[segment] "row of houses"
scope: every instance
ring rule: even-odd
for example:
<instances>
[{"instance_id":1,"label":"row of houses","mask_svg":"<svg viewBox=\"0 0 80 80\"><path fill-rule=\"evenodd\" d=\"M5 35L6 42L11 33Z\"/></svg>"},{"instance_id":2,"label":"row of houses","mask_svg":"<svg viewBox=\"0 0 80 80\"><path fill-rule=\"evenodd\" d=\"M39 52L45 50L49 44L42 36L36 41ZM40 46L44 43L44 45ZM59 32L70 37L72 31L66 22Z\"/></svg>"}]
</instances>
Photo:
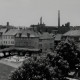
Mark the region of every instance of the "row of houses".
<instances>
[{"instance_id":1,"label":"row of houses","mask_svg":"<svg viewBox=\"0 0 80 80\"><path fill-rule=\"evenodd\" d=\"M50 49L53 50L54 48L54 35L47 33L49 32L44 32L42 33L36 32L32 30L24 29L10 29L4 28L6 29L0 29L0 46L13 47L18 47L27 48L42 49L43 53L44 52Z\"/></svg>"}]
</instances>

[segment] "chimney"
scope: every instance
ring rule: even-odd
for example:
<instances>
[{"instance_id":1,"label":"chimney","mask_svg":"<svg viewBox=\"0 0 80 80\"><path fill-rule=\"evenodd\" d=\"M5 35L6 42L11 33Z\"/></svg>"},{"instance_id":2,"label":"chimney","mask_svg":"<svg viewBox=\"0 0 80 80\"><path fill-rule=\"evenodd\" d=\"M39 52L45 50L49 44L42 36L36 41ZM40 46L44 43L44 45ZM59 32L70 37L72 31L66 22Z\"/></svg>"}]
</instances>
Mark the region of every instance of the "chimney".
<instances>
[{"instance_id":1,"label":"chimney","mask_svg":"<svg viewBox=\"0 0 80 80\"><path fill-rule=\"evenodd\" d=\"M9 26L9 22L7 22L7 26Z\"/></svg>"},{"instance_id":2,"label":"chimney","mask_svg":"<svg viewBox=\"0 0 80 80\"><path fill-rule=\"evenodd\" d=\"M42 24L42 16L40 19L40 24Z\"/></svg>"},{"instance_id":3,"label":"chimney","mask_svg":"<svg viewBox=\"0 0 80 80\"><path fill-rule=\"evenodd\" d=\"M29 38L30 37L30 33L27 33L27 37Z\"/></svg>"},{"instance_id":4,"label":"chimney","mask_svg":"<svg viewBox=\"0 0 80 80\"><path fill-rule=\"evenodd\" d=\"M21 37L22 33L19 33L19 37Z\"/></svg>"},{"instance_id":5,"label":"chimney","mask_svg":"<svg viewBox=\"0 0 80 80\"><path fill-rule=\"evenodd\" d=\"M58 29L60 26L60 10L58 10Z\"/></svg>"}]
</instances>

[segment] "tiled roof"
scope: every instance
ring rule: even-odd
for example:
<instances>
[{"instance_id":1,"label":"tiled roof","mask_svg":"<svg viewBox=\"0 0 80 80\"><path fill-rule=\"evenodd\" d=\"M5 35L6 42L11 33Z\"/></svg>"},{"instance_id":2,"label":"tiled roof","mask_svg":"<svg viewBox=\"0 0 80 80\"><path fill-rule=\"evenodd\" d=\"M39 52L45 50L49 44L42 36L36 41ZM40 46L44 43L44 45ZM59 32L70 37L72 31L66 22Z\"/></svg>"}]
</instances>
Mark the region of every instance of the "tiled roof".
<instances>
[{"instance_id":1,"label":"tiled roof","mask_svg":"<svg viewBox=\"0 0 80 80\"><path fill-rule=\"evenodd\" d=\"M62 37L62 34L56 34L55 37L55 41L60 41Z\"/></svg>"},{"instance_id":2,"label":"tiled roof","mask_svg":"<svg viewBox=\"0 0 80 80\"><path fill-rule=\"evenodd\" d=\"M18 31L18 33L21 33L21 37L28 37L27 33L31 34L30 35L30 37L39 37L39 34L41 33L37 32L36 32L32 30L21 30L23 31ZM17 34L16 37L19 37L19 34Z\"/></svg>"},{"instance_id":3,"label":"tiled roof","mask_svg":"<svg viewBox=\"0 0 80 80\"><path fill-rule=\"evenodd\" d=\"M30 37L39 37L38 33L39 35L39 33L32 30L26 30L22 33L22 37L23 36L27 35L25 36L28 37L27 34L28 32L30 35Z\"/></svg>"},{"instance_id":4,"label":"tiled roof","mask_svg":"<svg viewBox=\"0 0 80 80\"><path fill-rule=\"evenodd\" d=\"M69 31L62 35L65 36L80 36L80 30L71 30Z\"/></svg>"},{"instance_id":5,"label":"tiled roof","mask_svg":"<svg viewBox=\"0 0 80 80\"><path fill-rule=\"evenodd\" d=\"M7 29L0 29L0 32L5 33Z\"/></svg>"},{"instance_id":6,"label":"tiled roof","mask_svg":"<svg viewBox=\"0 0 80 80\"><path fill-rule=\"evenodd\" d=\"M18 33L18 29L10 29L10 30L3 34L4 35L16 35Z\"/></svg>"}]
</instances>

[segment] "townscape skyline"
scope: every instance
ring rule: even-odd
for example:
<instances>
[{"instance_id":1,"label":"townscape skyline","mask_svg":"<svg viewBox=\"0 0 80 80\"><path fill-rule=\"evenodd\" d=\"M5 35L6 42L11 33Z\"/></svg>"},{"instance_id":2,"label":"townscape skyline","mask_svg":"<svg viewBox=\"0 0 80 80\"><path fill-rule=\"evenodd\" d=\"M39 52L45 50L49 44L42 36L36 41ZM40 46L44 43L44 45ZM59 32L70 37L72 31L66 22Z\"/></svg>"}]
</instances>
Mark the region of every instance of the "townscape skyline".
<instances>
[{"instance_id":1,"label":"townscape skyline","mask_svg":"<svg viewBox=\"0 0 80 80\"><path fill-rule=\"evenodd\" d=\"M38 24L40 17L44 18L43 19L43 22L47 25L54 26L58 26L58 10L60 10L60 20L61 24L60 22L61 25L66 23L69 22L70 22L71 26L80 26L80 8L79 10L80 5L80 1L78 0L0 0L0 25L6 25L6 22L9 21L11 25L18 26L24 26L28 27L32 24Z\"/></svg>"}]
</instances>

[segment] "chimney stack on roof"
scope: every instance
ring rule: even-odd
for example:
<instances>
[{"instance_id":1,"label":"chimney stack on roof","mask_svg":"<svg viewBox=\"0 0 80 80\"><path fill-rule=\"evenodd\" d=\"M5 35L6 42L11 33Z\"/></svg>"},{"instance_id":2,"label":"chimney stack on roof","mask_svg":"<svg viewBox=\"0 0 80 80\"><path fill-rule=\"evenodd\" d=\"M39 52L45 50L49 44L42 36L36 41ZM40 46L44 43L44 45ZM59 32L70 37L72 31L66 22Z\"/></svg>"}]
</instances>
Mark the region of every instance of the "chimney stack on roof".
<instances>
[{"instance_id":1,"label":"chimney stack on roof","mask_svg":"<svg viewBox=\"0 0 80 80\"><path fill-rule=\"evenodd\" d=\"M9 26L9 22L7 22L7 26Z\"/></svg>"},{"instance_id":2,"label":"chimney stack on roof","mask_svg":"<svg viewBox=\"0 0 80 80\"><path fill-rule=\"evenodd\" d=\"M42 16L40 19L40 24L42 24Z\"/></svg>"}]
</instances>

